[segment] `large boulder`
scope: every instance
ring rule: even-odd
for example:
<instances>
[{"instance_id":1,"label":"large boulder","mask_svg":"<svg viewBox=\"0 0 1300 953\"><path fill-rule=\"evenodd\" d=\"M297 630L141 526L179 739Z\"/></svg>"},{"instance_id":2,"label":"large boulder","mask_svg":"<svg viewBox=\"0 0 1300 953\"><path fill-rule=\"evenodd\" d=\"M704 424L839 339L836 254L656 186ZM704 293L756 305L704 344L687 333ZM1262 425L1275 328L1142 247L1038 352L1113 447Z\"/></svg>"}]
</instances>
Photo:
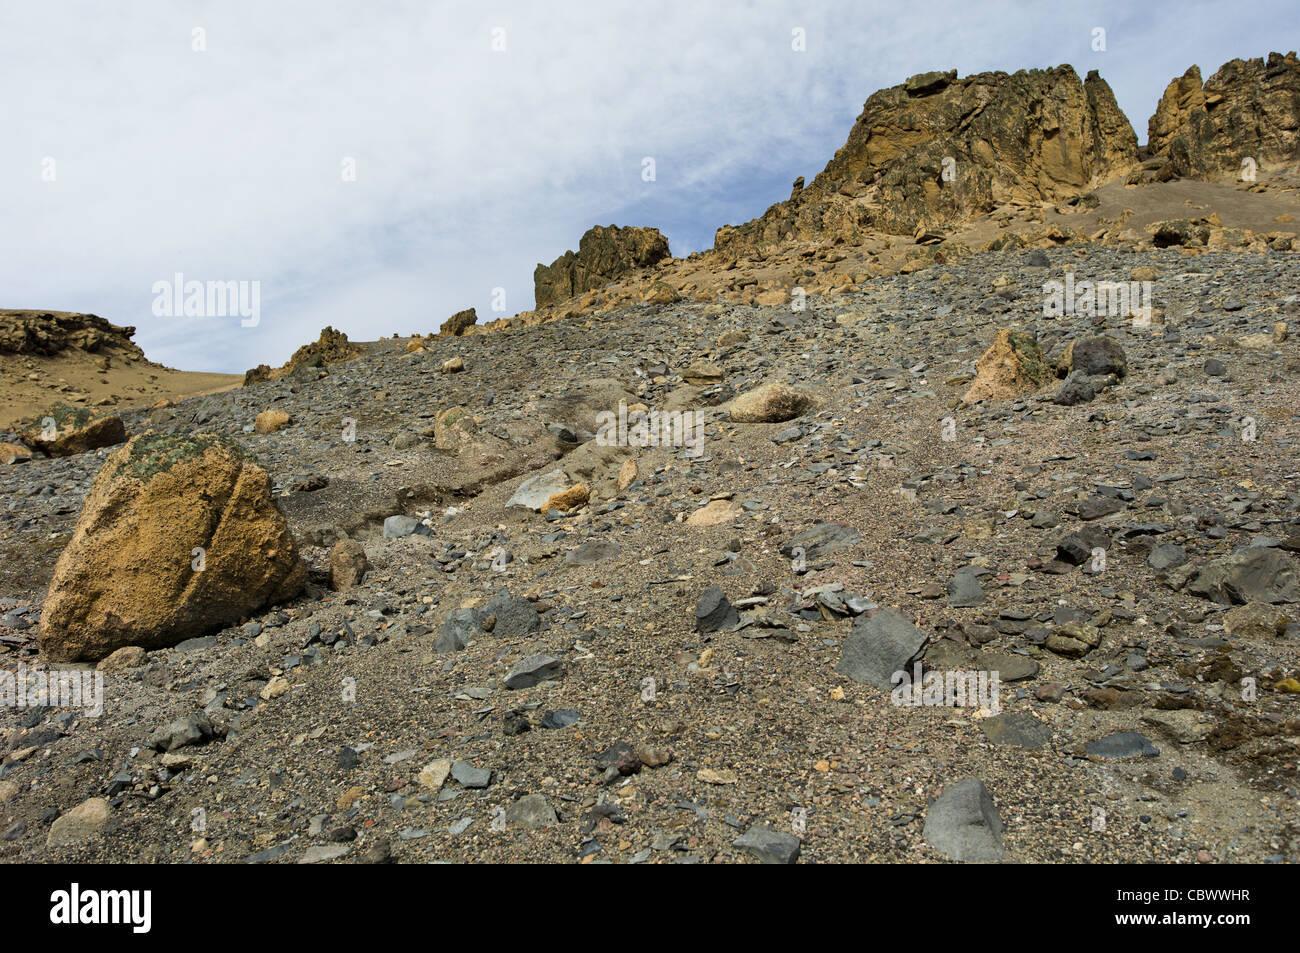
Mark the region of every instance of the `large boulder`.
<instances>
[{"instance_id":1,"label":"large boulder","mask_svg":"<svg viewBox=\"0 0 1300 953\"><path fill-rule=\"evenodd\" d=\"M86 408L77 408L65 403L57 403L26 425L19 435L23 443L50 456L67 456L122 443L126 438L125 428L121 419L115 415L98 413Z\"/></svg>"},{"instance_id":2,"label":"large boulder","mask_svg":"<svg viewBox=\"0 0 1300 953\"><path fill-rule=\"evenodd\" d=\"M734 422L750 423L765 422L784 422L801 416L816 405L816 399L807 391L779 382L771 382L741 394L732 401L729 409L730 419Z\"/></svg>"},{"instance_id":3,"label":"large boulder","mask_svg":"<svg viewBox=\"0 0 1300 953\"><path fill-rule=\"evenodd\" d=\"M1114 375L1118 378L1126 377L1128 371L1127 360L1123 347L1115 338L1105 335L1084 337L1071 342L1058 360L1058 373L1066 375L1077 371L1090 376Z\"/></svg>"},{"instance_id":4,"label":"large boulder","mask_svg":"<svg viewBox=\"0 0 1300 953\"><path fill-rule=\"evenodd\" d=\"M39 638L43 652L51 661L96 661L129 644L155 650L234 623L265 605L288 598L300 592L307 576L290 531L273 498L269 476L232 441L215 435L180 436L145 432L111 455L94 480L70 541L57 562L41 618Z\"/></svg>"},{"instance_id":5,"label":"large boulder","mask_svg":"<svg viewBox=\"0 0 1300 953\"><path fill-rule=\"evenodd\" d=\"M537 265L534 275L536 305L540 308L566 300L588 290L596 289L638 268L654 265L669 256L668 241L655 227L621 227L612 225L591 227L580 239L578 252L568 251L549 266Z\"/></svg>"}]
</instances>

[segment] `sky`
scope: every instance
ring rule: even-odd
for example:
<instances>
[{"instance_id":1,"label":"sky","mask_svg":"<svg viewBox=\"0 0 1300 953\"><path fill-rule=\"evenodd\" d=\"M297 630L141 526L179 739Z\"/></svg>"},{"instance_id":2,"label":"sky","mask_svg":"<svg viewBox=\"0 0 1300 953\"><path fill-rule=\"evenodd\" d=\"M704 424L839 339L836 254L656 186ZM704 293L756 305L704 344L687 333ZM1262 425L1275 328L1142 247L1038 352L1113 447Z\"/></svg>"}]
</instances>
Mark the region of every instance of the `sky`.
<instances>
[{"instance_id":1,"label":"sky","mask_svg":"<svg viewBox=\"0 0 1300 953\"><path fill-rule=\"evenodd\" d=\"M1193 0L1164 3L1055 1L895 3L846 0L483 2L192 0L122 3L0 0L0 307L90 312L129 326L150 359L187 370L237 373L261 363L277 365L329 324L357 340L434 331L450 314L473 305L482 322L532 308L532 269L557 258L593 224L656 225L677 257L708 248L719 225L748 221L788 195L795 177L813 178L840 147L870 93L926 70L956 68L960 74L1072 64L1080 75L1098 68L1144 143L1147 122L1168 82L1196 63L1206 78L1224 62L1294 48L1300 14L1292 0L1256 0L1246 8ZM175 309L177 277L243 291L245 307ZM1105 30L1105 50L1094 50L1095 29Z\"/></svg>"}]
</instances>

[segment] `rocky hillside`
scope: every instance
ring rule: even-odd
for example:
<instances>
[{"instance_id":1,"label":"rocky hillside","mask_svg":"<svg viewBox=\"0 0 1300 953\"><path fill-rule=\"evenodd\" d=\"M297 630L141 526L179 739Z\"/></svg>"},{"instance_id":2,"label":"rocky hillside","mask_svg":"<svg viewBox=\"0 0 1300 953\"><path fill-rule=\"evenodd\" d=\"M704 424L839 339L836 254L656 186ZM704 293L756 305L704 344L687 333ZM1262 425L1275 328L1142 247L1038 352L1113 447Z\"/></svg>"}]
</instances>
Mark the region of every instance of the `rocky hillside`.
<instances>
[{"instance_id":1,"label":"rocky hillside","mask_svg":"<svg viewBox=\"0 0 1300 953\"><path fill-rule=\"evenodd\" d=\"M1282 324L1293 321L1300 274L1292 256L1176 247L1136 250L1081 245L1043 251L997 250L789 307L675 302L493 334L385 342L306 381L283 379L122 417L135 439L106 458L88 452L1 469L0 670L80 657L105 677L102 715L61 708L1 711L0 858L155 862L456 861L1300 861L1296 777L1300 504L1296 491L1300 356ZM1077 311L1044 318L1044 286L1084 278L1152 282L1150 320ZM998 673L999 691L947 705L934 673ZM916 699L898 695L894 672L919 677ZM646 410L693 415L646 427Z\"/></svg>"},{"instance_id":2,"label":"rocky hillside","mask_svg":"<svg viewBox=\"0 0 1300 953\"><path fill-rule=\"evenodd\" d=\"M438 335L355 344L329 328L282 369L252 371L245 387L146 407L57 404L29 426L0 434L0 452L26 461L0 472L0 860L158 863L543 862L571 863L848 862L1300 863L1300 491L1299 265L1290 228L1300 204L1284 169L1238 185L1164 175L1175 154L1214 156L1219 134L1165 109L1169 155L1140 155L1101 80L1064 69L1013 74L925 74L873 97L848 144L813 183L711 252L672 260L654 230L596 230L539 277L555 304L480 328L471 309L449 317ZM1238 143L1286 143L1285 113L1278 129L1232 132Z\"/></svg>"},{"instance_id":3,"label":"rocky hillside","mask_svg":"<svg viewBox=\"0 0 1300 953\"><path fill-rule=\"evenodd\" d=\"M136 328L117 326L96 315L68 312L24 310L0 310L0 428L43 417L56 405L88 410L132 405L139 406L238 385L238 376L177 371L149 361L131 338ZM0 450L0 462L13 454Z\"/></svg>"},{"instance_id":4,"label":"rocky hillside","mask_svg":"<svg viewBox=\"0 0 1300 953\"><path fill-rule=\"evenodd\" d=\"M719 227L713 249L680 260L668 257L666 243L648 258L634 245L614 240L615 229L594 228L582 239L589 252L568 253L549 268L537 266L535 310L482 326L490 331L602 311L639 301L667 302L679 297L772 303L789 300L794 289L830 291L859 289L869 277L923 268L1009 245L1045 248L1080 242L1149 246L1158 227L1144 233L1128 225L1135 216L1150 226L1156 207L1170 220L1191 220L1186 205L1212 206L1219 217L1207 227L1252 232L1244 243L1267 248L1287 239L1292 208L1300 171L1298 146L1300 73L1294 53L1261 59L1233 60L1202 85L1197 66L1169 86L1149 124L1150 145L1141 149L1106 82L1094 70L1082 82L1071 67L958 77L954 70L923 73L870 96L843 146L810 184L796 180L790 197L748 223ZM1188 178L1285 198L1244 207L1228 196L1161 189L1163 185ZM1255 180L1238 183L1246 155L1256 160Z\"/></svg>"}]
</instances>

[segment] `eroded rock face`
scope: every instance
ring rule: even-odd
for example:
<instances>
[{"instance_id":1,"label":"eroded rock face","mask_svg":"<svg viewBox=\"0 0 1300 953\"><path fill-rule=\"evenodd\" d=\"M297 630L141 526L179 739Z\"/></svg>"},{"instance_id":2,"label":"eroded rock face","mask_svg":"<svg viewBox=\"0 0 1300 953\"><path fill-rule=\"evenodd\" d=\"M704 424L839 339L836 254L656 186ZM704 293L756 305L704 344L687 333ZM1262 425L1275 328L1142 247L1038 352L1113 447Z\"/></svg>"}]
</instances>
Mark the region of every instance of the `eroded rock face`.
<instances>
[{"instance_id":1,"label":"eroded rock face","mask_svg":"<svg viewBox=\"0 0 1300 953\"><path fill-rule=\"evenodd\" d=\"M461 336L471 327L475 326L478 320L475 308L470 308L456 313L446 320L440 327L439 335L444 336Z\"/></svg>"},{"instance_id":2,"label":"eroded rock face","mask_svg":"<svg viewBox=\"0 0 1300 953\"><path fill-rule=\"evenodd\" d=\"M870 96L845 145L812 183L749 224L719 229L714 247L738 255L764 245L794 240L842 240L854 244L872 229L907 235L928 234L937 226L966 219L1007 202L1037 203L1074 197L1122 174L1137 162L1137 138L1115 102L1111 89L1094 71L1082 83L1070 66L1046 70L984 73L957 80L955 71L926 73Z\"/></svg>"},{"instance_id":3,"label":"eroded rock face","mask_svg":"<svg viewBox=\"0 0 1300 953\"><path fill-rule=\"evenodd\" d=\"M1238 174L1246 157L1262 167L1300 159L1300 63L1293 52L1286 54L1270 53L1269 58L1235 59L1225 64L1203 84L1199 67L1193 66L1169 84L1148 126L1148 144L1153 155L1168 159L1164 178L1183 177L1214 179L1226 174Z\"/></svg>"},{"instance_id":4,"label":"eroded rock face","mask_svg":"<svg viewBox=\"0 0 1300 953\"><path fill-rule=\"evenodd\" d=\"M136 328L117 326L95 315L79 313L17 310L0 310L0 353L10 353L52 356L68 349L77 349L91 353L115 352L124 357L143 359L143 351L130 340Z\"/></svg>"},{"instance_id":5,"label":"eroded rock face","mask_svg":"<svg viewBox=\"0 0 1300 953\"><path fill-rule=\"evenodd\" d=\"M230 624L265 605L294 596L304 585L306 573L285 520L275 504L268 475L232 443L214 435L178 436L145 432L111 455L96 477L69 543L57 562L41 618L39 637L43 652L50 661L95 661L128 644L154 650Z\"/></svg>"},{"instance_id":6,"label":"eroded rock face","mask_svg":"<svg viewBox=\"0 0 1300 953\"><path fill-rule=\"evenodd\" d=\"M656 228L638 227L594 226L581 237L578 253L568 251L548 267L538 264L534 274L536 304L539 308L562 301L588 290L596 289L637 268L653 265L669 256L668 242Z\"/></svg>"}]
</instances>

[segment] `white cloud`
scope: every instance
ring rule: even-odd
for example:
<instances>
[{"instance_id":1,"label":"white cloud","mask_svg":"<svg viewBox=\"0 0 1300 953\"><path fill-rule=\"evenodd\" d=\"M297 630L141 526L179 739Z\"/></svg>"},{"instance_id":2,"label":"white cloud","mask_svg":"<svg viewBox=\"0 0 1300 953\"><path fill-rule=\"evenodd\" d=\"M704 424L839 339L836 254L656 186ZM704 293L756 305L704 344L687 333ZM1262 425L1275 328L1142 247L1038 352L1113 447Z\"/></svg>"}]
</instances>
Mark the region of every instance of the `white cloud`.
<instances>
[{"instance_id":1,"label":"white cloud","mask_svg":"<svg viewBox=\"0 0 1300 953\"><path fill-rule=\"evenodd\" d=\"M799 174L812 178L841 143L869 93L926 69L957 67L962 73L1070 63L1103 71L1144 140L1146 120L1166 82L1196 61L1207 74L1231 56L1263 55L1286 8L1280 3L1255 4L1250 17L1229 18L1208 2L1134 13L1122 2L1099 3L1080 13L1045 4L941 5L762 2L724 4L583 1L563 4L234 3L11 4L0 13L0 123L6 147L0 157L0 285L4 306L86 310L138 328L137 339L153 359L184 368L237 371L258 363L278 363L328 323L358 339L436 328L450 313L473 304L489 319L493 287L506 287L510 312L531 306L533 266L573 247L591 224L671 224L685 251L707 246L713 227L704 209L735 208L738 220L759 215ZM261 281L263 322L246 330L234 319L159 319L150 314L151 285L178 272L200 279ZM1088 48L1094 24L1109 30L1105 55ZM356 159L357 182L340 180L343 157ZM644 156L656 158L656 182L640 180ZM790 49L794 27L806 30L807 52ZM56 160L56 181L40 181L43 158ZM505 28L506 52L491 51L494 27ZM193 28L206 30L206 52L192 50Z\"/></svg>"}]
</instances>

